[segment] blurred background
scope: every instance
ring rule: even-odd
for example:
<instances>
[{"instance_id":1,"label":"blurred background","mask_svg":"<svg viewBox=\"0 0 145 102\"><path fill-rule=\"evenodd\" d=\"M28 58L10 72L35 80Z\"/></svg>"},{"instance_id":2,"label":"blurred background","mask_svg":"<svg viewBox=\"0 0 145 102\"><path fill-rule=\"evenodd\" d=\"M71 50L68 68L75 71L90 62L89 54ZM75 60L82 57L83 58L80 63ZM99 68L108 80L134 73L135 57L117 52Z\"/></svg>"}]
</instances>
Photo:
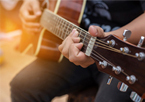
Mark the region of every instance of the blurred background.
<instances>
[{"instance_id":1,"label":"blurred background","mask_svg":"<svg viewBox=\"0 0 145 102\"><path fill-rule=\"evenodd\" d=\"M19 10L23 2L21 1L23 0L0 0L0 102L11 102L10 97L10 88L9 84L13 77L24 67L28 64L32 62L35 58L34 57L26 56L22 56L17 49L18 49L20 38L20 37L22 33L22 29L21 22L19 16ZM29 61L26 61L27 60Z\"/></svg>"},{"instance_id":2,"label":"blurred background","mask_svg":"<svg viewBox=\"0 0 145 102\"><path fill-rule=\"evenodd\" d=\"M21 29L21 22L19 16L19 8L21 7L22 1L14 0L0 0L0 21L1 23L0 28L0 32L8 33L9 32L16 30Z\"/></svg>"},{"instance_id":3,"label":"blurred background","mask_svg":"<svg viewBox=\"0 0 145 102\"><path fill-rule=\"evenodd\" d=\"M22 55L18 50L20 39L22 32L22 26L21 21L19 17L19 10L23 2L22 0L0 0L0 102L11 102L10 97L10 88L9 84L13 77L23 68L30 63L36 59L34 56ZM53 102L65 102L67 96L63 96L63 97L54 99Z\"/></svg>"}]
</instances>

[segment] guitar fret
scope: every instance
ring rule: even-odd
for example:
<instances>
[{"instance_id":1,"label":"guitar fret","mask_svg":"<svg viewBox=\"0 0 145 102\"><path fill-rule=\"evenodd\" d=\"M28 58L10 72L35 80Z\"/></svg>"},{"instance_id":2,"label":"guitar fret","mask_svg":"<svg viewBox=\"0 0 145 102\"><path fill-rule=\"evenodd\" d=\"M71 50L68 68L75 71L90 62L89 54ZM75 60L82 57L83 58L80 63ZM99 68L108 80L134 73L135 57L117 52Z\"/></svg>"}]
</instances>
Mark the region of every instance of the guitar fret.
<instances>
[{"instance_id":1,"label":"guitar fret","mask_svg":"<svg viewBox=\"0 0 145 102\"><path fill-rule=\"evenodd\" d=\"M57 27L58 25L56 24L59 24L58 19L58 17L56 17L55 22L54 26L55 24L55 30L54 34L57 35L58 28Z\"/></svg>"},{"instance_id":2,"label":"guitar fret","mask_svg":"<svg viewBox=\"0 0 145 102\"><path fill-rule=\"evenodd\" d=\"M85 39L87 35L87 34L82 33L82 29L80 29L80 35L82 35L83 36L82 41L83 44L85 40Z\"/></svg>"},{"instance_id":3,"label":"guitar fret","mask_svg":"<svg viewBox=\"0 0 145 102\"><path fill-rule=\"evenodd\" d=\"M81 43L84 37L83 35L84 35L82 31L80 29L78 30L79 34L78 36L81 38Z\"/></svg>"},{"instance_id":4,"label":"guitar fret","mask_svg":"<svg viewBox=\"0 0 145 102\"><path fill-rule=\"evenodd\" d=\"M53 26L55 25L54 23L52 27L51 25L52 29L52 33L56 34L55 33L56 28ZM52 17L52 19L53 19L53 18Z\"/></svg>"},{"instance_id":5,"label":"guitar fret","mask_svg":"<svg viewBox=\"0 0 145 102\"><path fill-rule=\"evenodd\" d=\"M62 32L62 28L61 30L63 23L62 25L63 20L60 18L59 17L59 21L58 34L59 38L63 39L62 38L61 36Z\"/></svg>"},{"instance_id":6,"label":"guitar fret","mask_svg":"<svg viewBox=\"0 0 145 102\"><path fill-rule=\"evenodd\" d=\"M69 23L67 23L66 28L67 26L66 30L66 34L65 32L64 39L70 34L68 27L69 29Z\"/></svg>"},{"instance_id":7,"label":"guitar fret","mask_svg":"<svg viewBox=\"0 0 145 102\"><path fill-rule=\"evenodd\" d=\"M63 40L63 34L65 33L64 28L65 22L66 21L62 20L62 24L61 28L62 34L61 32L61 37Z\"/></svg>"},{"instance_id":8,"label":"guitar fret","mask_svg":"<svg viewBox=\"0 0 145 102\"><path fill-rule=\"evenodd\" d=\"M70 24L70 28L69 32L71 33L73 29L74 29L72 24Z\"/></svg>"},{"instance_id":9,"label":"guitar fret","mask_svg":"<svg viewBox=\"0 0 145 102\"><path fill-rule=\"evenodd\" d=\"M45 22L45 24L47 28L47 30L48 28L50 32L53 33L54 31L54 27L50 25L52 24L50 23L54 23L52 22L53 20L52 21L53 17L53 16L54 15L51 14L47 15L48 16L46 17L51 19L47 19L47 25Z\"/></svg>"},{"instance_id":10,"label":"guitar fret","mask_svg":"<svg viewBox=\"0 0 145 102\"><path fill-rule=\"evenodd\" d=\"M88 33L87 32L82 32L82 36L80 36L82 41L84 45L83 48L81 49L81 51L86 52L87 47L91 37L91 35ZM83 36L83 37L82 36ZM87 39L86 38L87 38Z\"/></svg>"},{"instance_id":11,"label":"guitar fret","mask_svg":"<svg viewBox=\"0 0 145 102\"><path fill-rule=\"evenodd\" d=\"M87 35L86 33L83 40L83 44L86 38L86 34Z\"/></svg>"},{"instance_id":12,"label":"guitar fret","mask_svg":"<svg viewBox=\"0 0 145 102\"><path fill-rule=\"evenodd\" d=\"M53 20L54 16L51 14L49 15L51 19L50 18L49 25L50 25ZM50 29L53 34L55 29L54 26L54 25L50 26Z\"/></svg>"},{"instance_id":13,"label":"guitar fret","mask_svg":"<svg viewBox=\"0 0 145 102\"><path fill-rule=\"evenodd\" d=\"M57 17L57 21L56 24L57 30L56 34L59 38L60 36L59 34L60 30L59 31L61 24L61 20L60 22L61 19Z\"/></svg>"},{"instance_id":14,"label":"guitar fret","mask_svg":"<svg viewBox=\"0 0 145 102\"><path fill-rule=\"evenodd\" d=\"M80 31L78 37L81 37L82 33L81 35L81 31ZM77 27L78 31L80 30L78 28Z\"/></svg>"},{"instance_id":15,"label":"guitar fret","mask_svg":"<svg viewBox=\"0 0 145 102\"><path fill-rule=\"evenodd\" d=\"M48 19L49 17L49 23L44 22L45 26L45 28L46 26L48 30L63 40L64 39L71 33L73 29L76 29L79 33L79 35L77 36L81 37L83 44L85 42L87 34L86 36L84 33L84 31L74 24L58 16L57 16L50 12L50 13L46 15L47 17Z\"/></svg>"},{"instance_id":16,"label":"guitar fret","mask_svg":"<svg viewBox=\"0 0 145 102\"><path fill-rule=\"evenodd\" d=\"M67 29L67 24L66 26L67 22L65 20L64 25L64 33L61 35L63 35L63 39L65 39L65 35L68 34Z\"/></svg>"}]
</instances>

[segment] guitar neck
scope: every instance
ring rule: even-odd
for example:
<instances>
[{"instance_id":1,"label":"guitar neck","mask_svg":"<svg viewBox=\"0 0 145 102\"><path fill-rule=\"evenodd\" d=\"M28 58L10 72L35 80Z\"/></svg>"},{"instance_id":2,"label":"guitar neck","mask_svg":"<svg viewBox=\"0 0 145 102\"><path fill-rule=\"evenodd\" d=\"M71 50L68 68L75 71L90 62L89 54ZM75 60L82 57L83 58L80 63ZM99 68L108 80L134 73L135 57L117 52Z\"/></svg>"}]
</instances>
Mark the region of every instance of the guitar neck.
<instances>
[{"instance_id":1,"label":"guitar neck","mask_svg":"<svg viewBox=\"0 0 145 102\"><path fill-rule=\"evenodd\" d=\"M45 9L41 17L40 24L46 29L58 37L63 40L71 33L74 28L77 29L78 33L79 31L79 36L82 40L83 43L86 38L87 36L87 38L90 37L89 33L76 25L63 18L58 15L54 14L54 13L47 9Z\"/></svg>"},{"instance_id":2,"label":"guitar neck","mask_svg":"<svg viewBox=\"0 0 145 102\"><path fill-rule=\"evenodd\" d=\"M93 57L91 58L95 58L95 60L99 61L94 54L91 54L91 53L93 49L93 44L95 43L96 37L92 37L89 33L90 32L88 32L74 24L67 20L63 18L58 15L55 14L51 11L47 9L45 9L42 15L40 20L40 24L46 29L59 38L63 40L71 33L73 29L77 29L78 33L79 38L80 36L81 41L83 44L83 46L81 50L83 52L88 56ZM100 43L102 43L101 41Z\"/></svg>"}]
</instances>

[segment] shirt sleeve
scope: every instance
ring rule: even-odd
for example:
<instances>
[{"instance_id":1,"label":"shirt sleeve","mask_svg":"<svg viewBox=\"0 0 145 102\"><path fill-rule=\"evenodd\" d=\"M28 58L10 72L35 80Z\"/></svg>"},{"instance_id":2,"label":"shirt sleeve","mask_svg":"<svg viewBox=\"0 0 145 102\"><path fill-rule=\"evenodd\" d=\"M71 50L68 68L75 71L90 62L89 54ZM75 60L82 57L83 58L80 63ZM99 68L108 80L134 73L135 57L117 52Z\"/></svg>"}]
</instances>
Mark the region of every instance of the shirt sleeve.
<instances>
[{"instance_id":1,"label":"shirt sleeve","mask_svg":"<svg viewBox=\"0 0 145 102\"><path fill-rule=\"evenodd\" d=\"M141 5L143 10L145 11L145 1L141 0L140 1Z\"/></svg>"}]
</instances>

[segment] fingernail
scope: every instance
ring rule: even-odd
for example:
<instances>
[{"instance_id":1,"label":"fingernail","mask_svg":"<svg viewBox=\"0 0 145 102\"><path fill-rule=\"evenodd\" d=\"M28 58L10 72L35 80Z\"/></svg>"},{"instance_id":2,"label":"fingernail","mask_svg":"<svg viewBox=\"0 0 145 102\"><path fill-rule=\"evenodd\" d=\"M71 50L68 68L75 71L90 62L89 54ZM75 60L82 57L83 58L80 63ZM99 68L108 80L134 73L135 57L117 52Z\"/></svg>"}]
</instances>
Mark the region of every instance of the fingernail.
<instances>
[{"instance_id":1,"label":"fingernail","mask_svg":"<svg viewBox=\"0 0 145 102\"><path fill-rule=\"evenodd\" d=\"M74 36L79 32L75 30L75 31L72 36Z\"/></svg>"},{"instance_id":2,"label":"fingernail","mask_svg":"<svg viewBox=\"0 0 145 102\"><path fill-rule=\"evenodd\" d=\"M73 29L72 32L72 34L75 33L76 29Z\"/></svg>"}]
</instances>

